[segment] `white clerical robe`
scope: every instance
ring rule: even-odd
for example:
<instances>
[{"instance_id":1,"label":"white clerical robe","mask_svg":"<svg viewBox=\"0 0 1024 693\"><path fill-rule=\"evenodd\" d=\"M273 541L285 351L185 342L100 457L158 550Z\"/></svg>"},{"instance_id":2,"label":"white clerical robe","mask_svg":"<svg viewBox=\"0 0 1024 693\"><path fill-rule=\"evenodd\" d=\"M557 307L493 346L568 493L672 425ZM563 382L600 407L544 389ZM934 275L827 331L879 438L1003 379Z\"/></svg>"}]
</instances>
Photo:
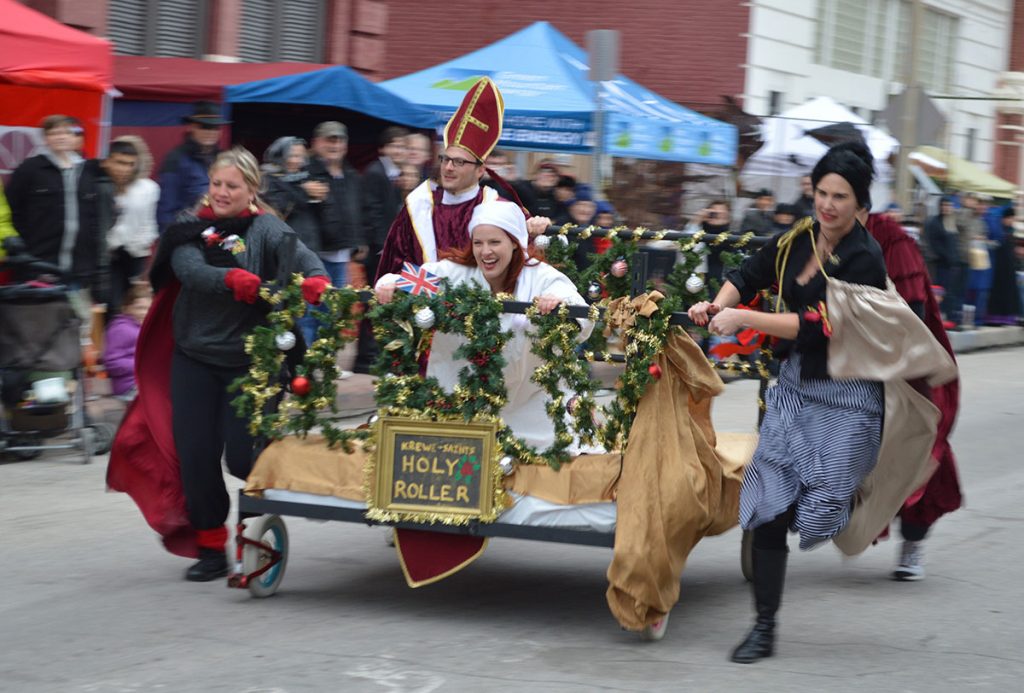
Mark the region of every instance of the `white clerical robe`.
<instances>
[{"instance_id":1,"label":"white clerical robe","mask_svg":"<svg viewBox=\"0 0 1024 693\"><path fill-rule=\"evenodd\" d=\"M501 412L501 417L514 433L539 450L549 447L554 441L554 430L545 408L549 398L542 388L531 381L530 377L543 362L530 351L532 325L524 314L503 314L500 319L503 330L512 331L512 336L506 344L503 354L507 362L503 371L509 401ZM540 263L524 266L518 279L514 296L514 301L529 302L542 295L559 297L568 305L587 305L570 279L549 264ZM453 360L452 355L465 341L462 336L438 332L433 339L427 374L435 377L448 392L458 383L458 373L467 363ZM484 290L490 288L480 268L461 265L448 260L424 263L423 267L433 274L447 278L453 286L472 282ZM577 340L586 341L594 327L589 320L579 320L581 329ZM389 273L378 280L377 286L395 282L399 276ZM578 358L574 352L565 358ZM569 453L574 454L579 450L572 448Z\"/></svg>"}]
</instances>

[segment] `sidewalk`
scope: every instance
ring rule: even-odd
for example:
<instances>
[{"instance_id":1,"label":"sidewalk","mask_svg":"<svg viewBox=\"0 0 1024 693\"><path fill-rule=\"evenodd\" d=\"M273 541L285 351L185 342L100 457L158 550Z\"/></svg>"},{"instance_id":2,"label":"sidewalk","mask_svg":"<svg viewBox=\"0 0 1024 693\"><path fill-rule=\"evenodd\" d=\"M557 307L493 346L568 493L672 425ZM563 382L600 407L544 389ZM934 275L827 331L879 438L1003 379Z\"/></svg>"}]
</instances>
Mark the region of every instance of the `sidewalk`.
<instances>
[{"instance_id":1,"label":"sidewalk","mask_svg":"<svg viewBox=\"0 0 1024 693\"><path fill-rule=\"evenodd\" d=\"M971 330L947 332L955 353L960 354L988 348L1018 346L1024 344L1024 327L1018 326L1003 326L999 327L982 327Z\"/></svg>"}]
</instances>

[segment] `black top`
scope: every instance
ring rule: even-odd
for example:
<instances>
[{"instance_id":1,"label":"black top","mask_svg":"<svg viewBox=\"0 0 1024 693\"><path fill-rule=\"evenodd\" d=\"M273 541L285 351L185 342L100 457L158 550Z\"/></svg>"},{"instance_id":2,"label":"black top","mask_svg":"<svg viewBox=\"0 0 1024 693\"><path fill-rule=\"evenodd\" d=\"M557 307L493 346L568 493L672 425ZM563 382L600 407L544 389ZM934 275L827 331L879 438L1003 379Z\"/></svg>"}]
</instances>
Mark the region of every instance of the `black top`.
<instances>
[{"instance_id":1,"label":"black top","mask_svg":"<svg viewBox=\"0 0 1024 693\"><path fill-rule=\"evenodd\" d=\"M781 292L788 311L797 313L800 320L799 332L795 340L782 342L775 352L783 357L791 348L801 355L801 378L828 379L827 356L828 339L824 336L820 322L806 321L803 313L826 299L826 279L819 270L803 287L796 282L796 277L803 271L812 255L811 234L803 233L794 240L781 282ZM858 221L853 230L843 238L824 265L829 277L851 283L862 284L885 289L887 276L881 247ZM742 303L750 302L760 290L768 288L777 282L775 264L780 236L775 236L754 255L746 259L739 268L728 271L725 276L739 291ZM814 222L815 243L820 241L819 224Z\"/></svg>"}]
</instances>

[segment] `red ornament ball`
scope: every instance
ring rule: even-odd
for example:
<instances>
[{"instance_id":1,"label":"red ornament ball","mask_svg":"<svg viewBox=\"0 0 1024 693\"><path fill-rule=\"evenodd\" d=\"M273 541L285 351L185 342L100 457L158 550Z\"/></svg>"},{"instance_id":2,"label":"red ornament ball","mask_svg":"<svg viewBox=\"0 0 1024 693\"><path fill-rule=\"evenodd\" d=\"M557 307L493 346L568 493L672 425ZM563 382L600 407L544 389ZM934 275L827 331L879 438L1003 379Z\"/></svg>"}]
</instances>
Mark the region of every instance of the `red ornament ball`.
<instances>
[{"instance_id":1,"label":"red ornament ball","mask_svg":"<svg viewBox=\"0 0 1024 693\"><path fill-rule=\"evenodd\" d=\"M648 371L652 377L656 379L660 379L662 375L662 370L658 364L653 363L648 367Z\"/></svg>"},{"instance_id":2,"label":"red ornament ball","mask_svg":"<svg viewBox=\"0 0 1024 693\"><path fill-rule=\"evenodd\" d=\"M304 396L310 393L310 382L306 377L298 376L291 381L291 388L293 393L299 396Z\"/></svg>"}]
</instances>

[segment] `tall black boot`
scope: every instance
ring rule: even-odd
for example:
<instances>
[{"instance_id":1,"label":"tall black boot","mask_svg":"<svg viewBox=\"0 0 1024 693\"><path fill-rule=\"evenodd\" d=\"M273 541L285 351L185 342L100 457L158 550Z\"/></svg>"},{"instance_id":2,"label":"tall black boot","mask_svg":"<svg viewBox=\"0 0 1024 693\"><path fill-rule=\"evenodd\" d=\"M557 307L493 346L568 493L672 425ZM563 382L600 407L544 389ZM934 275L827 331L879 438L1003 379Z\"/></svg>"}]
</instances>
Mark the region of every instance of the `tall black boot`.
<instances>
[{"instance_id":1,"label":"tall black boot","mask_svg":"<svg viewBox=\"0 0 1024 693\"><path fill-rule=\"evenodd\" d=\"M731 660L738 663L751 663L763 658L772 656L774 652L775 616L780 604L784 583L788 550L769 550L753 548L753 591L755 602L756 620L753 628L746 638L732 653Z\"/></svg>"}]
</instances>

